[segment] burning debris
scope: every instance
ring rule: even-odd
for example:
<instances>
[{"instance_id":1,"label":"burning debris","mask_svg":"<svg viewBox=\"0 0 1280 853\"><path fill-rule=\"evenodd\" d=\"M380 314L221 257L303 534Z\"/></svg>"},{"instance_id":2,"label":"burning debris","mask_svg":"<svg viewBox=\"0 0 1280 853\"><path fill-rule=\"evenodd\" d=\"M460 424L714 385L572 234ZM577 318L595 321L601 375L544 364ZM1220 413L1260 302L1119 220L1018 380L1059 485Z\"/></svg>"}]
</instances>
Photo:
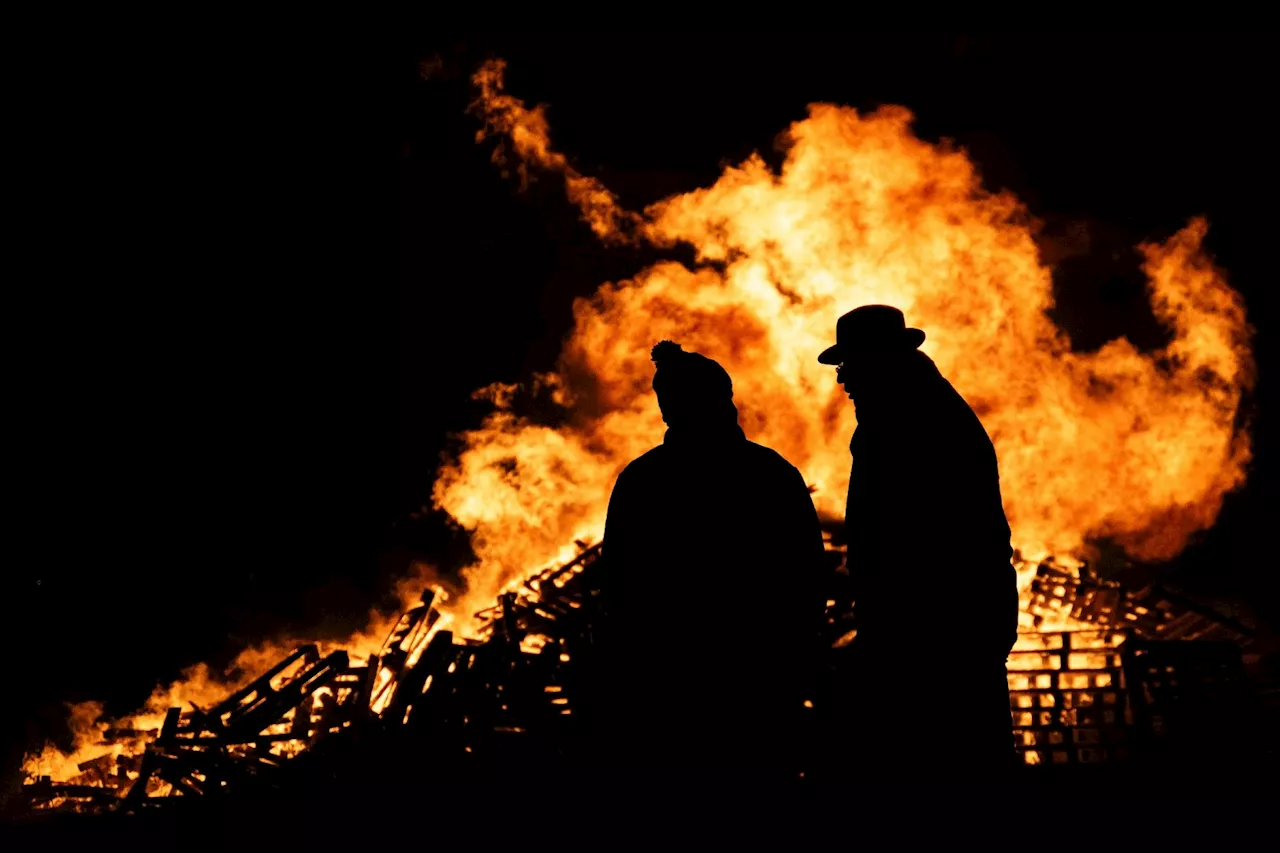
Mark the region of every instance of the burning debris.
<instances>
[{"instance_id":1,"label":"burning debris","mask_svg":"<svg viewBox=\"0 0 1280 853\"><path fill-rule=\"evenodd\" d=\"M364 665L352 665L344 650L321 656L315 646L303 646L210 709L171 707L159 731L103 731L103 747L123 742L144 745L137 752L109 752L79 765L79 774L58 782L43 776L28 783L27 794L35 809L130 810L160 806L171 798L237 793L281 784L290 762L330 741L356 737L372 727L428 744L440 758L462 762L533 753L553 762L572 755L582 735L594 631L600 615L593 569L600 563L600 547L579 543L582 552L568 564L539 572L476 616L479 637L464 640L441 628L445 621L429 593L396 623L377 654ZM1075 765L1120 761L1173 748L1221 749L1227 741L1208 732L1236 730L1251 689L1241 663L1241 644L1190 639L1230 633L1246 646L1250 638L1228 623L1176 605L1150 590L1131 592L1047 562L1038 565L1032 587L1024 597L1024 616L1069 610L1074 630L1024 631L1008 660L1010 703L1017 748L1027 765ZM830 669L837 678L852 629L852 602L828 600L826 637L831 647ZM841 551L832 548L833 590L844 575ZM1154 640L1176 631L1187 639Z\"/></svg>"},{"instance_id":2,"label":"burning debris","mask_svg":"<svg viewBox=\"0 0 1280 853\"><path fill-rule=\"evenodd\" d=\"M295 762L371 728L415 733L441 751L462 756L496 754L537 740L552 754L571 743L581 722L596 600L590 580L601 536L610 486L625 463L658 442L663 424L649 387L648 349L659 339L677 339L723 363L733 377L747 436L775 449L801 470L824 517L842 516L854 412L816 358L835 317L859 304L899 305L930 332L924 348L978 413L998 455L1013 543L1027 559L1020 564L1024 633L1010 662L1011 705L1024 760L1047 765L1120 760L1159 741L1170 728L1195 728L1175 711L1192 681L1204 687L1192 704L1233 682L1248 630L1156 587L1128 590L1090 575L1085 565L1044 561L1045 554L1079 554L1090 537L1110 537L1133 556L1153 561L1177 555L1191 534L1213 525L1225 494L1243 483L1252 447L1236 415L1256 372L1243 302L1202 249L1207 223L1196 219L1165 241L1141 247L1153 315L1170 333L1164 348L1144 353L1122 338L1086 354L1051 319L1053 275L1040 256L1030 215L1012 195L989 192L964 152L916 138L908 111L890 106L869 114L821 103L789 128L783 162L776 172L758 155L727 169L715 185L672 196L636 213L552 148L545 115L504 91L501 63L489 63L475 76L477 113L521 169L530 166L562 174L572 201L599 238L692 248L693 265L663 260L574 304L575 323L555 372L539 376L532 389L565 411L552 427L521 416L513 409L515 386L495 385L480 392L495 409L442 470L433 490L434 506L470 533L477 563L463 570L468 592L448 600L430 597L406 611L369 662L304 646L232 694L170 710L161 722L101 733L102 755L69 763L27 789L38 807L138 809L166 801L272 783ZM851 602L836 574L827 608L833 670L856 635ZM527 566L558 566L525 580Z\"/></svg>"},{"instance_id":3,"label":"burning debris","mask_svg":"<svg viewBox=\"0 0 1280 853\"><path fill-rule=\"evenodd\" d=\"M130 809L172 796L202 795L227 787L248 787L295 755L350 725L369 690L364 667L350 667L346 651L336 651L322 658L314 644L297 649L244 688L210 709L170 707L159 731L104 730L103 746L143 742L143 752L108 752L78 765L81 774L61 783L42 776L28 787L37 806L53 808L64 806L75 809L111 807Z\"/></svg>"},{"instance_id":4,"label":"burning debris","mask_svg":"<svg viewBox=\"0 0 1280 853\"><path fill-rule=\"evenodd\" d=\"M599 545L585 548L575 561L530 577L518 592L506 593L496 605L476 615L480 637L456 641L429 592L396 623L378 651L365 665L353 665L343 649L321 656L315 645L300 647L252 681L210 709L170 707L159 730L104 730L100 746L108 751L78 765L79 773L58 781L39 775L27 784L27 794L34 808L91 811L153 807L172 797L199 796L275 785L287 763L329 738L354 735L360 728L379 727L426 733L442 753L480 757L503 752L514 736L561 744L572 740L571 725L579 673L571 664L575 652L590 645L595 596L583 575L599 558Z\"/></svg>"},{"instance_id":5,"label":"burning debris","mask_svg":"<svg viewBox=\"0 0 1280 853\"><path fill-rule=\"evenodd\" d=\"M1127 758L1133 715L1125 685L1121 651L1127 636L1106 631L1081 631L1021 635L1007 663L1016 747L1027 765L1091 763Z\"/></svg>"},{"instance_id":6,"label":"burning debris","mask_svg":"<svg viewBox=\"0 0 1280 853\"><path fill-rule=\"evenodd\" d=\"M1243 645L1252 640L1252 631L1229 618L1154 584L1128 591L1117 582L1100 579L1086 565L1071 569L1047 560L1038 565L1030 585L1022 597L1022 627L1038 630L1065 619L1106 628L1132 630L1152 639L1220 641Z\"/></svg>"}]
</instances>

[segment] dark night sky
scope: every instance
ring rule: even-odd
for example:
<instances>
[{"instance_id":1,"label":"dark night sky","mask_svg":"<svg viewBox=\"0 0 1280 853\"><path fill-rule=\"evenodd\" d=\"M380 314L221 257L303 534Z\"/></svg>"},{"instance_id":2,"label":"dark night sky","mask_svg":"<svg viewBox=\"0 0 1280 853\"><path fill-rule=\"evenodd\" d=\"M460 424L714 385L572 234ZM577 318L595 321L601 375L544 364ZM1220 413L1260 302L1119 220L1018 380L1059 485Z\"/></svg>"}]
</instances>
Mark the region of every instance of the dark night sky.
<instances>
[{"instance_id":1,"label":"dark night sky","mask_svg":"<svg viewBox=\"0 0 1280 853\"><path fill-rule=\"evenodd\" d=\"M282 628L354 627L411 557L462 560L466 541L435 520L411 522L406 515L429 500L433 469L450 433L474 423L481 412L466 399L473 388L551 367L569 325L571 299L636 270L648 254L598 248L550 178L521 193L493 167L468 115L466 75L489 54L509 60L508 89L531 102L548 102L556 145L635 207L714 180L722 164L762 150L813 101L910 106L924 138L953 137L976 159L989 186L1013 189L1056 236L1084 222L1094 247L1057 269L1058 320L1084 350L1124 333L1146 347L1160 344L1130 247L1141 240L1165 237L1196 213L1210 217L1209 246L1249 303L1262 379L1253 401L1258 456L1249 487L1229 500L1221 521L1165 575L1207 595L1245 599L1274 621L1277 581L1262 561L1265 507L1276 491L1274 264L1276 179L1268 102L1275 76L1266 39L1240 36L836 35L483 35L393 44L378 52L237 42L89 54L53 50L28 64L10 176L20 203L10 288L11 390L20 507L6 579L22 666L27 739L56 730L59 699L105 698L123 712L185 663L222 656ZM445 73L423 83L418 61L443 56Z\"/></svg>"}]
</instances>

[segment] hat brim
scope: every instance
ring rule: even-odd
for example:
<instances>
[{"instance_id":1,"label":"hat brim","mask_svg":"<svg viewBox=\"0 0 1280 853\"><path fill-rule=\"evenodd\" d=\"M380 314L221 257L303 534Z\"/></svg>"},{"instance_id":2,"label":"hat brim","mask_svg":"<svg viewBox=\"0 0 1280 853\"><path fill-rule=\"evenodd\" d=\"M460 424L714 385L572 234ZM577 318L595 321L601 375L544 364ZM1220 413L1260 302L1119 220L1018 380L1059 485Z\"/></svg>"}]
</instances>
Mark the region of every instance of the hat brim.
<instances>
[{"instance_id":1,"label":"hat brim","mask_svg":"<svg viewBox=\"0 0 1280 853\"><path fill-rule=\"evenodd\" d=\"M833 345L821 353L818 358L819 363L826 365L839 365L843 360L840 355L840 349L838 345Z\"/></svg>"},{"instance_id":2,"label":"hat brim","mask_svg":"<svg viewBox=\"0 0 1280 853\"><path fill-rule=\"evenodd\" d=\"M918 349L927 337L923 330L912 328L903 330L900 340L902 350L911 350ZM827 365L838 365L847 360L845 356L848 351L843 349L838 344L830 347L822 352L818 358L819 363ZM889 349L889 347L878 347L879 350ZM897 350L900 347L892 347Z\"/></svg>"}]
</instances>

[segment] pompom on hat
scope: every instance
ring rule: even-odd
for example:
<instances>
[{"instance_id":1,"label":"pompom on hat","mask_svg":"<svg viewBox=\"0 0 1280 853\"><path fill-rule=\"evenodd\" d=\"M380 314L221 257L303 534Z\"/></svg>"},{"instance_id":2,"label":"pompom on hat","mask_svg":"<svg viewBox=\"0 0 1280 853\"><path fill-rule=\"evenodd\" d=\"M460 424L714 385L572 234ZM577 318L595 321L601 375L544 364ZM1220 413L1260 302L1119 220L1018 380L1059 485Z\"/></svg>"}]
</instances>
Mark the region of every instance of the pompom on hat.
<instances>
[{"instance_id":1,"label":"pompom on hat","mask_svg":"<svg viewBox=\"0 0 1280 853\"><path fill-rule=\"evenodd\" d=\"M668 392L691 393L701 396L723 396L731 399L733 394L732 381L726 370L716 361L698 353L685 351L680 345L664 339L652 348L651 357L657 368L653 382L654 389L660 396Z\"/></svg>"}]
</instances>

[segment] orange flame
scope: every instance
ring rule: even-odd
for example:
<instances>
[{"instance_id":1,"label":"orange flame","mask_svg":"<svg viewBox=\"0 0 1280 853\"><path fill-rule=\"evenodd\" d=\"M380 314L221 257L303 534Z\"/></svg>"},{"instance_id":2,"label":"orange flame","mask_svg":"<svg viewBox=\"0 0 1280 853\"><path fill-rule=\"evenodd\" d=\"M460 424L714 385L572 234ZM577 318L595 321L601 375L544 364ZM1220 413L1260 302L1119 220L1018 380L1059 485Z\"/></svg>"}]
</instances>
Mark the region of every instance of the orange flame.
<instances>
[{"instance_id":1,"label":"orange flame","mask_svg":"<svg viewBox=\"0 0 1280 853\"><path fill-rule=\"evenodd\" d=\"M259 676L299 646L315 642L322 656L342 648L347 651L353 665L361 665L378 650L399 617L399 613L387 614L373 610L365 628L345 638L325 641L283 637L244 649L223 672L219 672L202 662L184 669L179 678L168 684L157 685L140 710L121 717L104 718L102 702L88 701L69 705L68 725L72 736L72 748L65 753L51 743L44 744L40 752L25 756L22 769L29 780L45 775L60 781L71 779L79 773L78 764L109 754L117 758L123 755L136 756L144 751L149 740L145 735L110 744L103 743L103 733L110 728L159 733L168 708L177 707L187 710L194 706L207 710ZM414 603L433 575L428 567L419 565L411 575L397 582L394 592L402 611Z\"/></svg>"},{"instance_id":2,"label":"orange flame","mask_svg":"<svg viewBox=\"0 0 1280 853\"><path fill-rule=\"evenodd\" d=\"M639 224L640 217L619 207L615 195L595 179L581 175L569 165L565 157L550 147L548 124L542 107L526 108L522 102L505 93L503 86L504 61L494 60L484 65L472 78L480 93L478 104L485 128L477 132L477 142L493 135L508 141L518 158L517 168L523 185L528 181L527 163L560 172L564 179L569 198L580 210L597 237L612 242L625 240L624 229ZM493 152L493 161L501 165L507 162L505 147L500 142Z\"/></svg>"},{"instance_id":3,"label":"orange flame","mask_svg":"<svg viewBox=\"0 0 1280 853\"><path fill-rule=\"evenodd\" d=\"M1235 425L1242 394L1253 382L1254 368L1243 302L1201 250L1207 224L1198 218L1163 244L1142 245L1152 310L1173 337L1163 350L1144 354L1122 338L1093 353L1072 352L1069 338L1046 315L1053 304L1050 270L1040 262L1028 213L1010 193L988 193L964 152L913 137L908 110L888 106L868 115L822 103L790 128L785 162L775 174L758 155L726 170L713 186L660 200L641 215L622 210L611 192L573 170L551 146L544 114L503 91L501 62L490 62L473 77L487 133L503 133L524 162L564 173L569 197L596 234L608 239L630 230L655 245L689 244L698 264L658 263L579 302L556 375L540 379L571 412L569 425L552 429L520 417L509 407L510 388L492 390L496 410L481 427L464 434L465 448L438 477L434 503L471 532L479 562L465 571L470 591L455 602L462 619L530 569L565 559L569 542L599 537L612 481L625 463L661 440L663 426L650 387L649 347L665 337L715 358L729 369L747 436L780 451L805 474L822 514L841 518L849 468L847 441L855 425L854 410L816 356L832 339L837 316L863 303L893 303L929 335L923 348L976 410L996 445L1014 544L1026 557L1085 556L1089 538L1111 536L1137 559L1166 559L1181 551L1190 535L1213 524L1226 492L1244 483L1250 436Z\"/></svg>"},{"instance_id":4,"label":"orange flame","mask_svg":"<svg viewBox=\"0 0 1280 853\"><path fill-rule=\"evenodd\" d=\"M805 473L821 513L842 517L855 412L815 355L830 343L838 315L863 303L894 303L930 335L923 347L978 413L996 445L1014 543L1031 562L1049 554L1085 556L1090 537L1111 536L1137 558L1164 559L1179 553L1190 535L1213 524L1225 494L1244 483L1250 436L1235 426L1242 394L1253 385L1254 367L1243 302L1201 250L1207 224L1197 219L1164 243L1142 246L1153 312L1173 335L1168 347L1146 355L1122 338L1093 353L1077 353L1045 313L1053 306L1050 272L1039 260L1029 215L1011 194L985 192L964 153L913 137L908 110L889 106L864 117L844 106L818 105L790 128L790 148L777 174L757 155L726 171L713 186L662 200L641 214L626 210L600 181L581 175L551 146L545 114L503 91L503 64L495 60L473 77L484 127L477 140L497 136L509 143L524 178L529 164L562 174L569 198L596 235L607 242L643 240L662 247L684 242L696 249L697 267L661 262L574 304L575 323L556 373L537 377L532 387L569 411L568 423L552 429L513 412L514 385L495 385L477 392L496 407L480 428L464 433L465 449L442 470L434 488L434 504L470 531L478 562L462 572L469 588L440 606L451 629L464 636L477 627L472 615L535 569L571 561L578 540L598 541L612 484L623 465L661 440L663 425L651 389L650 346L667 338L718 359L729 370L747 436L779 451ZM168 707L215 704L303 642L290 639L246 650L234 662L238 677L218 677L201 663L153 694L142 711L111 723L119 727L158 728ZM85 703L72 707L73 753L48 748L23 764L27 774L71 778L78 763L108 752L138 754L146 744L102 746L101 704ZM358 659L375 653L397 618L374 612L365 631L322 649L345 648ZM423 567L396 587L403 608L409 606L433 575Z\"/></svg>"}]
</instances>

